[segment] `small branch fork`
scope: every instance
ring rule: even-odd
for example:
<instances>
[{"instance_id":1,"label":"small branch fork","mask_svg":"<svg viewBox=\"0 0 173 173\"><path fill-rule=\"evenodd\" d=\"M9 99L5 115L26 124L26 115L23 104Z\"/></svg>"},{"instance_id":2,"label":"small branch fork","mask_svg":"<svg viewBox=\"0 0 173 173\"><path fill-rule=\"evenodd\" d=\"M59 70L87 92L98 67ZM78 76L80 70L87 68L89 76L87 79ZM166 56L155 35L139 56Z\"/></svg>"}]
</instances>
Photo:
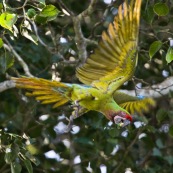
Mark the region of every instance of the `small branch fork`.
<instances>
[{"instance_id":1,"label":"small branch fork","mask_svg":"<svg viewBox=\"0 0 173 173\"><path fill-rule=\"evenodd\" d=\"M84 17L88 16L93 13L95 4L97 3L97 0L91 0L91 2L86 10L85 10L81 13L77 15L76 15L70 10L66 7L64 3L60 0L59 2L59 6L62 8L62 12L64 8L69 14L72 19L74 28L75 36L75 40L78 51L79 60L79 64L83 64L86 60L87 56L87 52L86 47L88 43L91 43L88 41L90 40L85 38L81 29L81 21L82 21Z\"/></svg>"},{"instance_id":2,"label":"small branch fork","mask_svg":"<svg viewBox=\"0 0 173 173\"><path fill-rule=\"evenodd\" d=\"M78 15L77 16L73 16L72 19L74 27L75 35L75 39L79 54L78 53L79 57L79 62L83 64L86 60L87 56L86 45L87 47L87 42L82 32L81 27L81 20L85 17L89 15L94 11L94 7L97 1L98 0L92 0L90 4L87 9Z\"/></svg>"}]
</instances>

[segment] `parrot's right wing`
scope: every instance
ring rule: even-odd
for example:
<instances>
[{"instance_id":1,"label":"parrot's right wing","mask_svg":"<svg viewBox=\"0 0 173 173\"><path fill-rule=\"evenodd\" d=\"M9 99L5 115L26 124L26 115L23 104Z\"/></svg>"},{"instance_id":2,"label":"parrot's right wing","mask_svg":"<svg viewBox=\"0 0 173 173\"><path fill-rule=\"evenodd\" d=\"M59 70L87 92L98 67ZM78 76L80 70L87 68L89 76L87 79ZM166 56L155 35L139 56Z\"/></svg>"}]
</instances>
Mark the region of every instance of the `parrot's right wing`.
<instances>
[{"instance_id":1,"label":"parrot's right wing","mask_svg":"<svg viewBox=\"0 0 173 173\"><path fill-rule=\"evenodd\" d=\"M13 77L12 79L15 83L17 88L20 88L27 89L29 92L26 93L27 96L33 96L37 99L35 100L41 101L42 104L47 104L54 103L53 108L59 107L60 106L66 103L70 100L64 93L69 89L69 86L60 82L54 81L49 81L44 79L38 78L29 78L25 77L21 78L15 78Z\"/></svg>"},{"instance_id":2,"label":"parrot's right wing","mask_svg":"<svg viewBox=\"0 0 173 173\"><path fill-rule=\"evenodd\" d=\"M133 75L137 61L137 54L138 34L140 18L141 0L131 0L130 4L126 1L119 7L117 16L115 18L113 23L110 23L107 32L102 32L102 40L99 44L97 49L90 56L86 61L86 62L83 66L78 68L76 74L80 81L85 84L90 85L97 88L103 92L106 92L112 94L125 82L130 79Z\"/></svg>"}]
</instances>

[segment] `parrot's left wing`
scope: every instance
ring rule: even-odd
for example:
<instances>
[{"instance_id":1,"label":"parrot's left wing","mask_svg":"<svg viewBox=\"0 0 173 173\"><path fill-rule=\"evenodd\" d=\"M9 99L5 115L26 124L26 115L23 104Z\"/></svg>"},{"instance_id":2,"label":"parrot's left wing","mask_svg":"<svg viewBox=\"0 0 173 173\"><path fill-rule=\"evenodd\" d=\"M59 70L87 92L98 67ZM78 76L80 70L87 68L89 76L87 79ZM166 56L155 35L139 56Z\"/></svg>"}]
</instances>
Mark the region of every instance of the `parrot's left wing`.
<instances>
[{"instance_id":1,"label":"parrot's left wing","mask_svg":"<svg viewBox=\"0 0 173 173\"><path fill-rule=\"evenodd\" d=\"M102 39L94 53L90 55L85 64L77 69L77 76L81 82L85 84L90 85L99 89L103 91L103 92L112 93L118 88L125 82L131 78L134 72L137 61L137 51L138 35L140 16L141 0L131 0L130 4L126 1L119 7L117 16L115 18L113 24L111 23L108 28L107 33L105 32L102 33Z\"/></svg>"},{"instance_id":2,"label":"parrot's left wing","mask_svg":"<svg viewBox=\"0 0 173 173\"><path fill-rule=\"evenodd\" d=\"M150 107L154 107L156 103L155 102L152 98L142 98L129 95L122 92L116 91L115 93L114 91L113 97L116 103L118 104L127 111L131 114L132 114L136 113L140 115L141 114L145 112L148 112Z\"/></svg>"}]
</instances>

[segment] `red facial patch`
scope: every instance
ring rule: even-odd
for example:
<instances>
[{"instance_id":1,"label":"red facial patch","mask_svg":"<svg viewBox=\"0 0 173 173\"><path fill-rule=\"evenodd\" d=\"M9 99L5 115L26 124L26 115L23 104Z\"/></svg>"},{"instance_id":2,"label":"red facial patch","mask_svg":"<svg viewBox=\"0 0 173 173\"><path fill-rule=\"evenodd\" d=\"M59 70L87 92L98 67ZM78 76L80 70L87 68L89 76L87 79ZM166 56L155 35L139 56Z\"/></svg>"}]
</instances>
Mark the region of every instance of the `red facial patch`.
<instances>
[{"instance_id":1,"label":"red facial patch","mask_svg":"<svg viewBox=\"0 0 173 173\"><path fill-rule=\"evenodd\" d=\"M127 119L131 122L132 122L132 117L128 114L126 114L125 117Z\"/></svg>"}]
</instances>

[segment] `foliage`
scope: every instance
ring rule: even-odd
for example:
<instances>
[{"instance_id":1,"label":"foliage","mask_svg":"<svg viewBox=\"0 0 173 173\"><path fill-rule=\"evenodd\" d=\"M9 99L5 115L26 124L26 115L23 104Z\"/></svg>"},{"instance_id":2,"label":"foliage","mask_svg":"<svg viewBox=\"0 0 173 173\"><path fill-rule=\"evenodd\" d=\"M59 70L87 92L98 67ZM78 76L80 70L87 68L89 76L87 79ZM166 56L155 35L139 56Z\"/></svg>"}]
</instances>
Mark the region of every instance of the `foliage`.
<instances>
[{"instance_id":1,"label":"foliage","mask_svg":"<svg viewBox=\"0 0 173 173\"><path fill-rule=\"evenodd\" d=\"M22 90L12 89L4 92L0 93L0 122L1 126L0 137L0 157L5 159L0 159L0 172L13 172L17 173L24 172L35 173L47 172L45 173L57 172L100 172L100 166L105 165L108 172L114 173L119 172L125 172L126 168L131 168L132 172L151 173L172 173L173 159L172 140L173 134L173 96L171 92L157 100L157 106L144 116L136 116L136 122L125 129L119 129L106 120L103 116L94 112L90 112L75 120L73 130L69 133L63 133L63 128L68 122L65 117L69 117L72 110L69 104L56 110L50 107L41 105L31 98L27 98ZM78 32L76 32L74 25L77 14L82 14L80 18L83 35L86 39L83 40L87 46L87 54L91 53L100 39L101 33L113 19L117 12L118 5L123 1L116 1L108 5L104 1L100 0L92 5L93 10L83 13L93 1L89 1L85 0L80 3L74 0L62 1L45 0L25 1L7 0L0 3L0 23L1 27L0 52L0 82L5 81L8 76L30 75L50 79L56 79L70 83L80 83L75 76L75 69L82 61L81 56L84 51L80 49L82 45L81 38ZM143 1L142 8L139 45L139 60L135 75L138 79L129 82L122 87L125 89L134 89L136 85L149 86L163 81L172 75L172 68L173 52L171 42L173 23L172 19L173 1L167 1L163 3L159 0L154 1Z\"/></svg>"}]
</instances>

